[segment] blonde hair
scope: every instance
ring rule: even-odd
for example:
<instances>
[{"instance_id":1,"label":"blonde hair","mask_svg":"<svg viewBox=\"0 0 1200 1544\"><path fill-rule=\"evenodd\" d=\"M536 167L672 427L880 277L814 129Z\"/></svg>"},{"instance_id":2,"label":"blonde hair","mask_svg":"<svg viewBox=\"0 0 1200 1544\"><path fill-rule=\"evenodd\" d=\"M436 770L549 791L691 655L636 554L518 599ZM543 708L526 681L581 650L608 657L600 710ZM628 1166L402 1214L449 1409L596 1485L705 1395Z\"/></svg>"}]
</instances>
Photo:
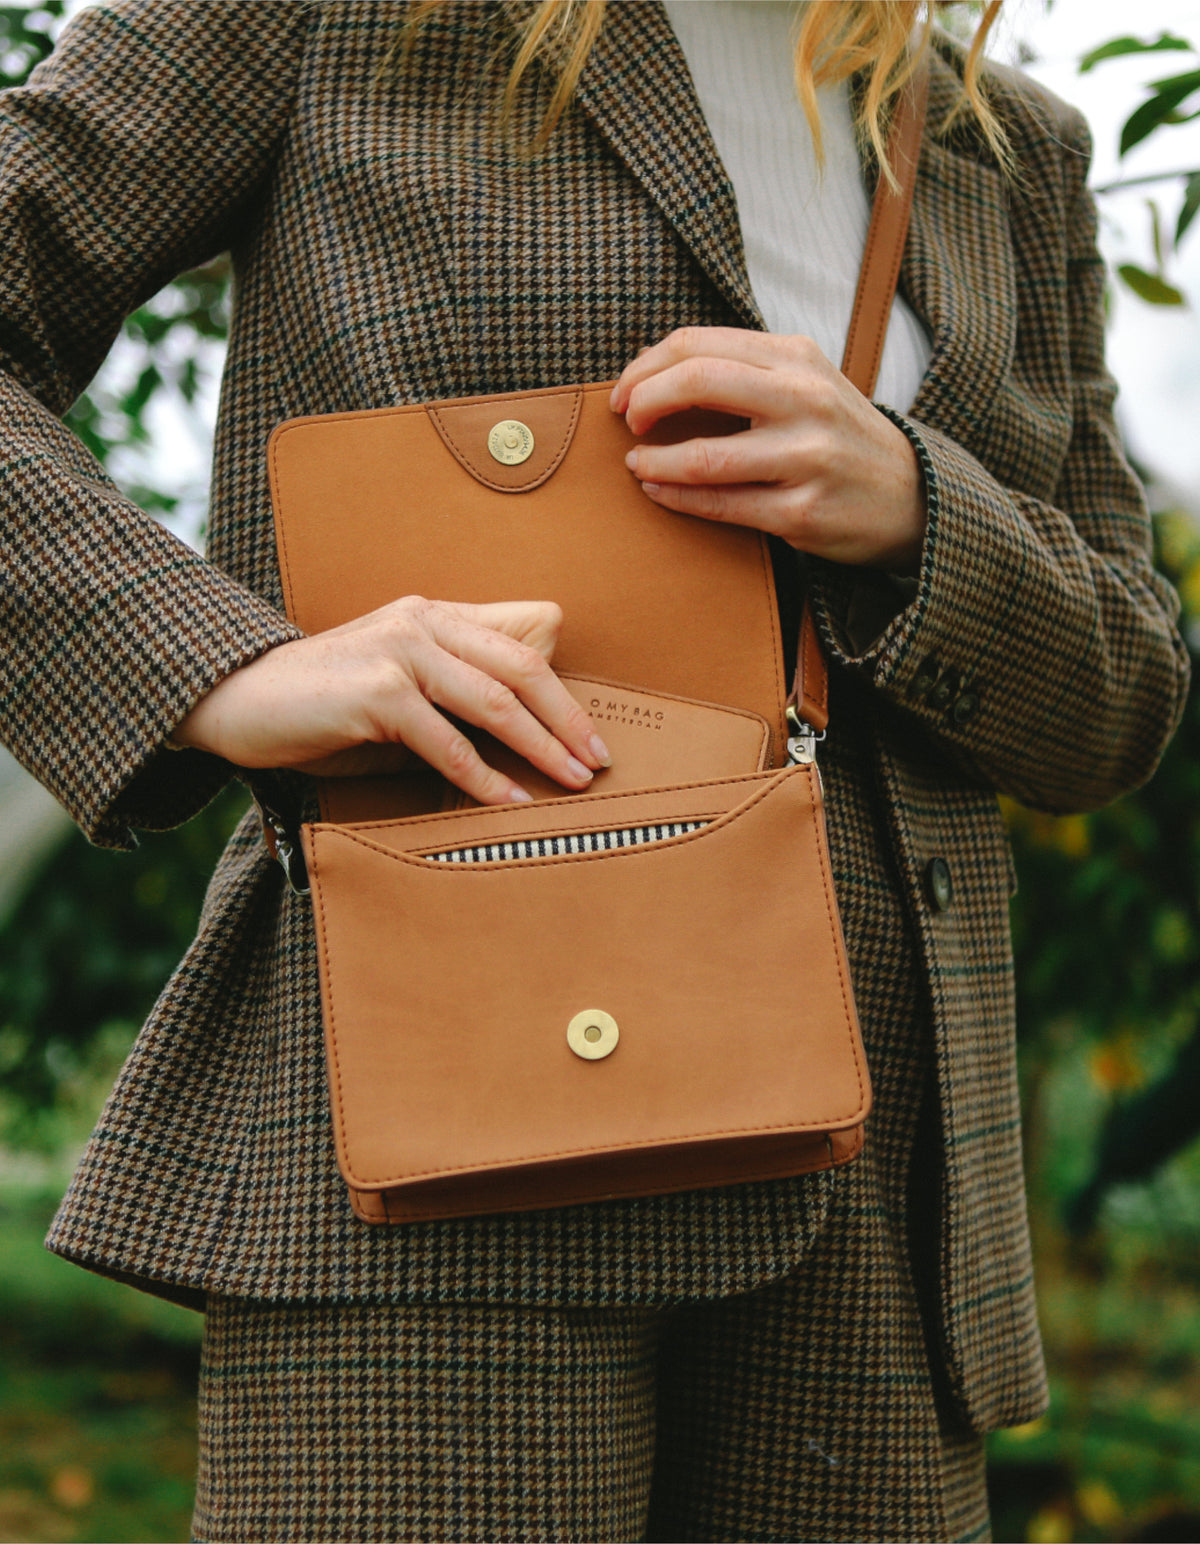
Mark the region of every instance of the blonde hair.
<instances>
[{"instance_id":1,"label":"blonde hair","mask_svg":"<svg viewBox=\"0 0 1200 1544\"><path fill-rule=\"evenodd\" d=\"M865 87L855 95L856 124L863 143L869 143L885 176L894 181L885 149L891 109L927 48L935 10L945 8L945 0L816 0L807 6L796 40L794 62L797 92L814 138L819 163L824 157L817 91L861 73ZM501 126L511 126L523 80L538 61L549 65L555 82L552 96L536 135L522 148L531 156L544 149L571 99L605 19L607 0L540 0L520 34L518 49L505 85L501 109ZM999 162L1007 168L1011 158L1004 130L988 106L981 78L984 44L1003 0L987 0L966 55L962 93L942 129L969 111ZM404 43L410 46L416 28L446 0L412 0ZM919 46L910 48L910 39L919 28Z\"/></svg>"}]
</instances>

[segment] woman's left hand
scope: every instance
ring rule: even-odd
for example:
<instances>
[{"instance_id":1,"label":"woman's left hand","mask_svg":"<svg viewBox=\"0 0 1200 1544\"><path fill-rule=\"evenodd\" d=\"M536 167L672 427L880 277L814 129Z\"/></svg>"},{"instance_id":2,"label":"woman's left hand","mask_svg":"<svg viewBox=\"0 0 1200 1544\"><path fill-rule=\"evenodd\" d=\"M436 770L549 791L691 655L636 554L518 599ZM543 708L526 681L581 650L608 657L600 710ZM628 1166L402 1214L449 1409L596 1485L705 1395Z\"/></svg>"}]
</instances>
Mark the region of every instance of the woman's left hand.
<instances>
[{"instance_id":1,"label":"woman's left hand","mask_svg":"<svg viewBox=\"0 0 1200 1544\"><path fill-rule=\"evenodd\" d=\"M906 436L848 381L809 338L718 327L679 329L629 363L613 390L612 405L636 436L644 435L660 418L693 406L713 409L749 419L748 429L726 437L700 438L665 446L640 444L626 462L656 504L693 516L752 527L780 536L795 548L841 563L876 567L906 575L918 571L927 518L922 474L913 448Z\"/></svg>"}]
</instances>

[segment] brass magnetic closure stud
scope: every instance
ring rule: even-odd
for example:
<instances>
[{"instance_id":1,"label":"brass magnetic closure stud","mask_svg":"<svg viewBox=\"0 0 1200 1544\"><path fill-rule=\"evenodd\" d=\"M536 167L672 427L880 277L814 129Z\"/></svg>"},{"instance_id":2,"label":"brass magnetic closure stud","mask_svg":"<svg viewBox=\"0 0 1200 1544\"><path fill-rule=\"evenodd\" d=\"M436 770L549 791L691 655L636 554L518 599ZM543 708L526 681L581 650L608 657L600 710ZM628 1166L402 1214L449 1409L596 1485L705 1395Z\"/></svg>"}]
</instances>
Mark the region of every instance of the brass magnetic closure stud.
<instances>
[{"instance_id":1,"label":"brass magnetic closure stud","mask_svg":"<svg viewBox=\"0 0 1200 1544\"><path fill-rule=\"evenodd\" d=\"M534 448L534 436L528 426L521 421L509 419L496 423L489 432L487 442L489 452L495 461L508 466L519 465L528 459Z\"/></svg>"},{"instance_id":2,"label":"brass magnetic closure stud","mask_svg":"<svg viewBox=\"0 0 1200 1544\"><path fill-rule=\"evenodd\" d=\"M601 1009L589 1009L576 1014L570 1021L567 1028L567 1039L570 1049L582 1059L597 1060L608 1056L616 1048L619 1038L619 1030L616 1022L610 1014Z\"/></svg>"}]
</instances>

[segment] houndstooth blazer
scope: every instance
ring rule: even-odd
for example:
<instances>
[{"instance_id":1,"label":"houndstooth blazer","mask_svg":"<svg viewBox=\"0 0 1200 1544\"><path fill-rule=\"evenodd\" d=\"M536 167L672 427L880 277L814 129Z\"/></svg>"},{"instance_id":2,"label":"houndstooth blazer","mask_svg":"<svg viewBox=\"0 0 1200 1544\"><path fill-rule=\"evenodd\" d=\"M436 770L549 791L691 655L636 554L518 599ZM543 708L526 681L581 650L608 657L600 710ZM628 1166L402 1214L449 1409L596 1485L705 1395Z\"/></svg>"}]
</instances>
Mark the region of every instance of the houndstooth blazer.
<instances>
[{"instance_id":1,"label":"houndstooth blazer","mask_svg":"<svg viewBox=\"0 0 1200 1544\"><path fill-rule=\"evenodd\" d=\"M520 3L449 4L424 26L409 57L384 70L404 9L383 0L117 0L82 12L28 86L0 100L0 632L0 734L96 842L118 847L191 816L232 773L214 757L163 749L170 728L223 675L296 633L281 615L264 455L269 430L287 416L613 377L639 348L682 322L762 327L746 276L735 202L661 6L613 5L572 107L544 155L523 161L493 126ZM1044 1400L1023 1192L1007 914L1011 869L995 791L1056 811L1095 807L1149 776L1177 718L1187 675L1171 593L1149 566L1146 508L1118 447L1102 353L1102 266L1095 252L1085 128L1076 114L1017 76L996 72L991 96L1011 138L1019 173L1006 181L969 125L943 132L959 55L944 39L934 59L929 122L901 282L935 340L930 369L905 425L924 464L931 517L916 595L902 603L879 577L818 566L813 589L840 702L867 759L827 765L831 841L868 1044L879 1039L898 950L916 959L940 1121L928 1182L940 1184L938 1347L959 1407L976 1430L1030 1418ZM50 1235L50 1247L82 1264L198 1305L207 1291L271 1300L660 1302L745 1291L795 1265L837 1188L831 1176L480 1221L370 1230L351 1216L332 1162L311 920L245 822L212 880L196 939L122 1072ZM126 314L172 276L228 247L235 257L235 308L216 444L207 561L188 550L122 496L58 420L103 360ZM541 77L519 99L517 132L539 122L548 86Z\"/></svg>"}]
</instances>

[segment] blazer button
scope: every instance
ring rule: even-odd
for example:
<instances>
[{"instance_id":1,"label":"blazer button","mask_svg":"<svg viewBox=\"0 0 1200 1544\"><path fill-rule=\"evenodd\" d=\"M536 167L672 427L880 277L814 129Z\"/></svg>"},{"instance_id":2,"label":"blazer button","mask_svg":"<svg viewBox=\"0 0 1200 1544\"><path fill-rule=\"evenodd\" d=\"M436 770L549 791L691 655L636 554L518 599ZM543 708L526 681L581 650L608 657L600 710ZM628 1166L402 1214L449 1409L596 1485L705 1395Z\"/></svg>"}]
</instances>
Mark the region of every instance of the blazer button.
<instances>
[{"instance_id":1,"label":"blazer button","mask_svg":"<svg viewBox=\"0 0 1200 1544\"><path fill-rule=\"evenodd\" d=\"M941 714L943 707L950 707L950 700L954 694L954 683L949 677L951 673L947 672L931 691L928 697L928 703Z\"/></svg>"},{"instance_id":2,"label":"blazer button","mask_svg":"<svg viewBox=\"0 0 1200 1544\"><path fill-rule=\"evenodd\" d=\"M979 698L977 694L967 691L960 694L952 706L951 715L954 724L959 727L965 726L974 715L979 705Z\"/></svg>"},{"instance_id":3,"label":"blazer button","mask_svg":"<svg viewBox=\"0 0 1200 1544\"><path fill-rule=\"evenodd\" d=\"M953 903L953 889L950 866L946 860L940 856L929 860L925 870L925 887L930 906L936 913L946 913Z\"/></svg>"},{"instance_id":4,"label":"blazer button","mask_svg":"<svg viewBox=\"0 0 1200 1544\"><path fill-rule=\"evenodd\" d=\"M940 666L937 658L931 655L926 657L920 664L909 688L910 695L918 699L926 697L937 680L940 672Z\"/></svg>"},{"instance_id":5,"label":"blazer button","mask_svg":"<svg viewBox=\"0 0 1200 1544\"><path fill-rule=\"evenodd\" d=\"M930 690L927 699L928 705L936 711L940 712L949 708L958 691L959 679L956 670L948 669Z\"/></svg>"}]
</instances>

